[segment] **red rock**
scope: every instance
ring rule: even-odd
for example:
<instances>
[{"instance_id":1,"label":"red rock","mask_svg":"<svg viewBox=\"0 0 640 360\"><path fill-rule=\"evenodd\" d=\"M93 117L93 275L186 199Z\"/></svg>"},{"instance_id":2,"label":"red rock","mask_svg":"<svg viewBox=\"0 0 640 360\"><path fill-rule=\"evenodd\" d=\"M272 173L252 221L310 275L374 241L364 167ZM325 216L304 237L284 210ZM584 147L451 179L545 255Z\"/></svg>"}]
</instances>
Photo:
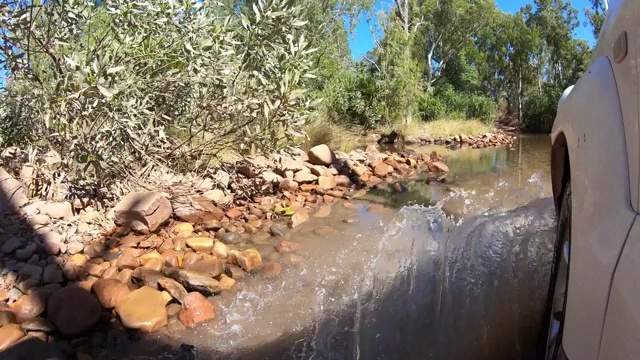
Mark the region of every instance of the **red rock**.
<instances>
[{"instance_id":1,"label":"red rock","mask_svg":"<svg viewBox=\"0 0 640 360\"><path fill-rule=\"evenodd\" d=\"M318 179L318 187L321 189L326 190L330 190L336 187L336 183L334 177L330 175L328 176L320 176Z\"/></svg>"},{"instance_id":2,"label":"red rock","mask_svg":"<svg viewBox=\"0 0 640 360\"><path fill-rule=\"evenodd\" d=\"M450 171L449 170L448 166L443 163L439 161L435 161L427 164L428 168L430 172L438 172L447 173Z\"/></svg>"},{"instance_id":3,"label":"red rock","mask_svg":"<svg viewBox=\"0 0 640 360\"><path fill-rule=\"evenodd\" d=\"M276 251L281 252L294 252L299 251L302 247L302 245L296 242L284 241L281 242L275 246Z\"/></svg>"},{"instance_id":4,"label":"red rock","mask_svg":"<svg viewBox=\"0 0 640 360\"><path fill-rule=\"evenodd\" d=\"M243 215L242 211L237 208L233 208L228 211L227 210L226 216L231 219L234 219L239 218Z\"/></svg>"},{"instance_id":5,"label":"red rock","mask_svg":"<svg viewBox=\"0 0 640 360\"><path fill-rule=\"evenodd\" d=\"M201 294L197 292L190 292L185 298L178 316L179 320L187 327L193 327L203 322L215 318L215 311L213 305Z\"/></svg>"},{"instance_id":6,"label":"red rock","mask_svg":"<svg viewBox=\"0 0 640 360\"><path fill-rule=\"evenodd\" d=\"M267 278L274 278L280 275L280 274L282 270L282 266L278 263L274 262L270 262L265 264L260 268L259 273L261 275Z\"/></svg>"}]
</instances>

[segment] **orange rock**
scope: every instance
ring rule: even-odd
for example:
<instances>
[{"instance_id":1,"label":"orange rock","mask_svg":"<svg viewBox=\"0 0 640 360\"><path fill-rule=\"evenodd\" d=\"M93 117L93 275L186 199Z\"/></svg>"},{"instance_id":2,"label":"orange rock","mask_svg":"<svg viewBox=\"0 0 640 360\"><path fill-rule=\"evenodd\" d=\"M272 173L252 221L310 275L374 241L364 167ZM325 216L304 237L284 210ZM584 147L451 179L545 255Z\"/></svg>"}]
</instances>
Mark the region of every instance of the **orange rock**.
<instances>
[{"instance_id":1,"label":"orange rock","mask_svg":"<svg viewBox=\"0 0 640 360\"><path fill-rule=\"evenodd\" d=\"M215 311L213 305L201 294L197 292L190 292L185 298L183 302L182 307L178 315L179 320L187 327L193 327L203 322L215 318Z\"/></svg>"}]
</instances>

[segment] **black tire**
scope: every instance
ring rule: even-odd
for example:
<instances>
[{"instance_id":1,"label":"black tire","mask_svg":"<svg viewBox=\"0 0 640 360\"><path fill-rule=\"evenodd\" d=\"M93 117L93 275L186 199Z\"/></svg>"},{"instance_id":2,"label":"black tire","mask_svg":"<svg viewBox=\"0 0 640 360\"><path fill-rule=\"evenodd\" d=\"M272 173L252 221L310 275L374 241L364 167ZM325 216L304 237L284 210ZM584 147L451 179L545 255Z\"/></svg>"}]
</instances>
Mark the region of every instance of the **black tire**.
<instances>
[{"instance_id":1,"label":"black tire","mask_svg":"<svg viewBox=\"0 0 640 360\"><path fill-rule=\"evenodd\" d=\"M566 308L569 279L570 246L571 242L571 223L572 215L571 184L570 180L568 180L563 193L557 221L557 234L554 246L554 254L549 283L547 299L540 336L538 351L538 359L543 360L559 360L566 359L563 349L562 342L562 338ZM550 332L553 322L559 328L554 342L552 341ZM554 314L554 300L558 300L559 297L563 299L561 306L563 310L560 312L556 309ZM564 285L558 283L559 275L559 271L566 271L560 275L564 277ZM556 295L558 289L556 284L560 285L560 291L563 287L563 294ZM566 257L563 264L563 256ZM567 269L562 269L563 265Z\"/></svg>"}]
</instances>

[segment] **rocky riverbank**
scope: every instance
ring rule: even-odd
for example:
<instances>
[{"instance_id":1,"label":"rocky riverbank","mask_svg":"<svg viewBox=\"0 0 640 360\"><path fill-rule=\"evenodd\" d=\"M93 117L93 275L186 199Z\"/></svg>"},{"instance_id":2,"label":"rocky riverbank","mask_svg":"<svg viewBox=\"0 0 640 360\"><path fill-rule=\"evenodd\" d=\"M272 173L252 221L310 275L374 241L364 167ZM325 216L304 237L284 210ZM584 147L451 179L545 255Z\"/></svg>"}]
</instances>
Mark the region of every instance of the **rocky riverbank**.
<instances>
[{"instance_id":1,"label":"rocky riverbank","mask_svg":"<svg viewBox=\"0 0 640 360\"><path fill-rule=\"evenodd\" d=\"M462 134L446 137L432 137L427 135L415 136L404 135L401 131L393 131L387 134L370 134L366 136L373 139L380 145L392 145L396 147L409 146L418 146L437 145L444 146L454 150L464 147L470 147L476 149L494 147L512 147L518 138L511 133L498 129L495 132L474 136Z\"/></svg>"},{"instance_id":2,"label":"rocky riverbank","mask_svg":"<svg viewBox=\"0 0 640 360\"><path fill-rule=\"evenodd\" d=\"M363 195L368 187L389 185L424 171L434 178L446 176L448 169L437 154L424 155L409 151L397 153L380 152L376 146L346 154L332 151L327 145L318 145L306 153L296 149L280 152L268 157L259 156L224 165L201 176L169 174L161 170L149 175L145 187L152 191L133 191L110 205L90 199L52 202L29 198L29 188L35 179L26 177L28 165L13 164L0 169L0 189L3 215L0 226L0 352L31 339L40 339L68 358L90 358L97 355L87 336L109 327L138 330L144 332L177 330L196 326L215 317L217 296L241 288L244 277L268 279L278 276L284 267L295 267L305 261L299 250L300 244L286 240L287 233L313 217L327 217L333 206L352 207L351 199Z\"/></svg>"}]
</instances>

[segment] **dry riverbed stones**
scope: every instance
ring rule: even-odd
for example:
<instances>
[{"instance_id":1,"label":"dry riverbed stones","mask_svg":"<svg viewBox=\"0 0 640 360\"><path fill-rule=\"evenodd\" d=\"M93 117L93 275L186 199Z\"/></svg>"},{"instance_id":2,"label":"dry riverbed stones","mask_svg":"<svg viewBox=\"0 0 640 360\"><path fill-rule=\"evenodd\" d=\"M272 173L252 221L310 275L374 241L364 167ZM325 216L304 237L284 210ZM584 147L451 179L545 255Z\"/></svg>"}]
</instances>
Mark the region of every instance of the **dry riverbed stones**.
<instances>
[{"instance_id":1,"label":"dry riverbed stones","mask_svg":"<svg viewBox=\"0 0 640 360\"><path fill-rule=\"evenodd\" d=\"M114 323L128 329L151 332L164 328L172 331L199 326L216 318L215 299L221 295L233 296L249 277L271 282L289 268L302 266L306 255L301 244L290 240L291 232L311 219L329 217L336 202L362 195L366 188L394 182L422 170L440 177L448 171L438 154L392 153L380 152L377 147L345 153L335 152L325 145L319 145L307 152L295 151L245 159L234 168L220 169L204 179L192 180L189 186L172 184L153 191L134 192L126 196L109 211L90 209L71 202L16 201L17 214L4 218L0 241L0 350L8 348L27 336L62 342L66 347L80 348L88 335ZM7 174L11 188L20 190L20 183Z\"/></svg>"}]
</instances>

